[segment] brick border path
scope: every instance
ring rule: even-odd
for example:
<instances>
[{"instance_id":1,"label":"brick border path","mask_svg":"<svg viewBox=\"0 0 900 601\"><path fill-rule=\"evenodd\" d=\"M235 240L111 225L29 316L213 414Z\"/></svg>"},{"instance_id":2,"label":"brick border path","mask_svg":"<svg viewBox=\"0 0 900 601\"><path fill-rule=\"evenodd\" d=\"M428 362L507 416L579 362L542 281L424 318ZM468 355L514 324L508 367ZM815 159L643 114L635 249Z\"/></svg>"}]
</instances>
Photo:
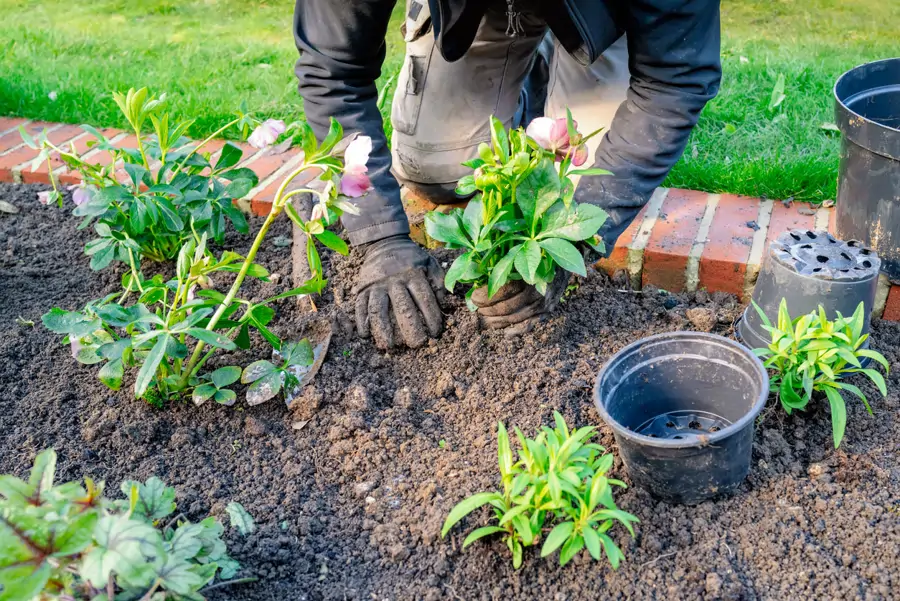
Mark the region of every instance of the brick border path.
<instances>
[{"instance_id":1,"label":"brick border path","mask_svg":"<svg viewBox=\"0 0 900 601\"><path fill-rule=\"evenodd\" d=\"M624 271L635 289L650 285L675 292L701 290L730 292L748 301L769 242L787 229L834 230L834 210L826 208L814 209L804 203L792 203L724 194L712 194L688 190L660 188L617 242L609 258L599 261L597 266L612 274ZM0 117L0 182L49 183L47 163L31 173L30 164L37 152L22 144L18 129L20 125L35 136L44 129L49 139L56 145L73 143L81 153L87 150L86 142L93 138L78 126ZM266 215L281 178L301 161L297 151L276 155L237 143L246 152L241 166L250 168L259 176L259 184L248 195L249 201L242 201L243 208L259 215ZM887 320L900 321L900 283L893 285L883 275L879 282L875 314ZM427 246L431 244L423 228L424 214L432 209L449 210L407 195L404 200L414 239ZM134 136L115 129L103 129L103 133L117 146L135 145ZM78 183L78 173L69 173L57 158L52 171L63 184ZM105 151L93 150L84 156L103 162ZM215 141L208 146L217 154L225 142Z\"/></svg>"}]
</instances>

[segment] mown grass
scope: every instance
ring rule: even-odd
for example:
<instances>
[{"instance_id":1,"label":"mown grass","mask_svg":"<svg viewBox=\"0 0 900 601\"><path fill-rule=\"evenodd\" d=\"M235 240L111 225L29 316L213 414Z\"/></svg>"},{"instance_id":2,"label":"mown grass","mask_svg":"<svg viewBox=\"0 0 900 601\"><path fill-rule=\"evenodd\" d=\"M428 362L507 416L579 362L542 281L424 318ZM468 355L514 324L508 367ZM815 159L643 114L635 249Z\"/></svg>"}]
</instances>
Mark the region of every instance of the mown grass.
<instances>
[{"instance_id":1,"label":"mown grass","mask_svg":"<svg viewBox=\"0 0 900 601\"><path fill-rule=\"evenodd\" d=\"M169 94L174 111L182 117L197 119L191 132L195 137L212 131L228 120L242 100L267 115L289 119L303 116L292 67L296 54L291 33L292 1L263 2L250 0L100 0L76 3L59 0L0 0L0 114L96 125L124 126L108 91L143 85ZM725 73L720 96L707 108L684 157L669 176L668 185L715 191L820 201L834 196L838 151L838 136L819 126L833 120L832 84L838 75L856 64L897 54L896 25L900 20L900 3L869 0L847 3L840 0L725 0L723 4L723 57ZM389 53L380 86L398 71L402 61L401 12L398 7L389 31ZM769 109L770 96L780 74L785 78L785 100L774 111Z\"/></svg>"}]
</instances>

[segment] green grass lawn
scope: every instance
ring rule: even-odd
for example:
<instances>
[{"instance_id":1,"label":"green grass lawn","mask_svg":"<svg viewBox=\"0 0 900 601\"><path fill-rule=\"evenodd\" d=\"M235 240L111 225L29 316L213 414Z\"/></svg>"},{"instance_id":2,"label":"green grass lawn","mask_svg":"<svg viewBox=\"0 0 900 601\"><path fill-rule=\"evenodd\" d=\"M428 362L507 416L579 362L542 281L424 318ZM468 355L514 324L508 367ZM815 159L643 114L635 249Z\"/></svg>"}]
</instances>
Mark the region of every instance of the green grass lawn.
<instances>
[{"instance_id":1,"label":"green grass lawn","mask_svg":"<svg viewBox=\"0 0 900 601\"><path fill-rule=\"evenodd\" d=\"M191 134L199 137L225 123L242 100L270 117L293 118L303 115L292 69L296 55L291 32L292 1L261 2L250 0L95 0L86 3L57 0L0 0L0 114L108 126L124 126L108 91L147 86L157 92L168 92L176 114L197 119ZM834 196L839 143L836 135L820 127L833 119L832 85L838 74L859 63L900 54L895 28L900 20L900 2L821 0L723 0L723 49L724 77L720 95L707 108L685 154L668 179L668 185L714 191L820 201ZM401 13L399 7L389 30L389 56L380 85L399 70L402 60ZM783 74L785 99L777 109L769 110L772 89Z\"/></svg>"}]
</instances>

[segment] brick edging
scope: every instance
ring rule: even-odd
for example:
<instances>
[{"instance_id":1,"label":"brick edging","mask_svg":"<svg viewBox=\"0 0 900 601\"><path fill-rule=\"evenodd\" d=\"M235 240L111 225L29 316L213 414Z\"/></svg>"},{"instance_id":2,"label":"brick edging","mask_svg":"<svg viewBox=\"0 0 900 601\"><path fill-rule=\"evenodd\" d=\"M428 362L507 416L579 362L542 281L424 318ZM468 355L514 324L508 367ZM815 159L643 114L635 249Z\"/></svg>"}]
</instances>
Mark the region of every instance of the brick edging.
<instances>
[{"instance_id":1,"label":"brick edging","mask_svg":"<svg viewBox=\"0 0 900 601\"><path fill-rule=\"evenodd\" d=\"M596 264L612 275L624 274L636 290L648 285L675 292L701 290L731 292L748 301L768 244L784 231L791 229L829 230L834 234L834 210L829 208L813 208L804 203L791 203L726 194L714 194L688 190L660 188L617 242L609 257ZM45 130L49 138L57 145L73 143L81 153L87 150L86 142L93 138L76 126L0 116L0 182L50 183L46 162L33 173L29 165L37 153L22 143L17 127L22 126L34 136ZM259 183L239 205L258 215L266 215L282 177L300 161L300 154L295 150L280 154L257 150L244 143L236 143L246 152L240 166L251 168L259 178ZM403 201L410 223L413 238L425 246L433 246L424 230L424 215L431 210L448 211L452 206L439 207L405 193ZM900 321L900 284L892 285L883 274L879 282L874 313L886 320ZM103 129L103 133L117 146L127 147L135 145L134 136L115 129ZM67 172L59 159L54 159L53 172L64 185L79 182L78 173ZM107 151L91 150L86 156L98 161L109 160ZM224 142L217 140L210 144L215 156L220 152ZM305 185L315 175L311 174L294 185Z\"/></svg>"}]
</instances>

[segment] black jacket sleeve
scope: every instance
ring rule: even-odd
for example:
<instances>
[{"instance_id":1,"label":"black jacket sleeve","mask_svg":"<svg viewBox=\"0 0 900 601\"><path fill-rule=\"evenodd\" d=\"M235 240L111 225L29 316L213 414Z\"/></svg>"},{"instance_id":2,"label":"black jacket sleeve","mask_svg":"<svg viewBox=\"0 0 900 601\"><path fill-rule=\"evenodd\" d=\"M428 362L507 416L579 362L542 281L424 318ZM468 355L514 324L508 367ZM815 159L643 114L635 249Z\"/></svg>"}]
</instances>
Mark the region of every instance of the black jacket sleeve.
<instances>
[{"instance_id":1,"label":"black jacket sleeve","mask_svg":"<svg viewBox=\"0 0 900 601\"><path fill-rule=\"evenodd\" d=\"M609 247L628 225L683 153L689 135L706 103L717 95L721 77L719 0L630 0L620 8L619 21L627 36L631 79L626 101L620 106L609 129L598 148L595 166L611 171L614 176L582 178L576 198L603 205L611 215L604 236Z\"/></svg>"},{"instance_id":2,"label":"black jacket sleeve","mask_svg":"<svg viewBox=\"0 0 900 601\"><path fill-rule=\"evenodd\" d=\"M353 245L363 244L394 235L409 233L409 225L402 206L398 184L390 172L391 159L377 102L376 80L379 76L386 52L385 36L394 5L394 0L296 0L294 19L295 42L301 55L295 66L307 120L321 140L327 132L330 118L334 117L340 122L346 133L359 132L372 138L373 148L368 165L374 189L357 201L361 214L357 216L346 214L343 221Z\"/></svg>"}]
</instances>

